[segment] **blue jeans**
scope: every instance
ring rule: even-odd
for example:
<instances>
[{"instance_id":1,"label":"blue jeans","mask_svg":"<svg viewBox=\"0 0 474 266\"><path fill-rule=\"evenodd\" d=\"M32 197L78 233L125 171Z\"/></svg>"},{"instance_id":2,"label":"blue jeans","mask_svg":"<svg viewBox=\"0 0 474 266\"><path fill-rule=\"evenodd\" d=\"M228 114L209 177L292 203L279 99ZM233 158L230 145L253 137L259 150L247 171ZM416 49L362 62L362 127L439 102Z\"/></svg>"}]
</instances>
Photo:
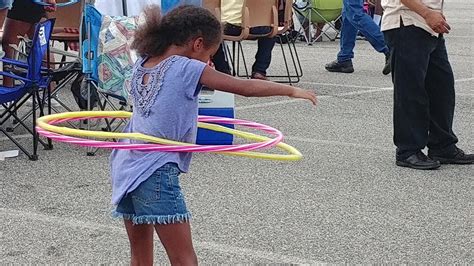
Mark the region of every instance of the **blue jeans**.
<instances>
[{"instance_id":1,"label":"blue jeans","mask_svg":"<svg viewBox=\"0 0 474 266\"><path fill-rule=\"evenodd\" d=\"M375 24L371 17L364 12L363 7L363 0L344 0L343 3L342 22L342 26L340 42L340 51L337 57L338 62L350 61L354 56L353 50L354 48L358 31L360 31L377 51L386 54L390 51L389 50L385 43L383 34L381 32L379 26Z\"/></svg>"},{"instance_id":2,"label":"blue jeans","mask_svg":"<svg viewBox=\"0 0 474 266\"><path fill-rule=\"evenodd\" d=\"M134 190L122 198L113 214L116 217L121 217L127 220L131 220L133 224L162 224L181 223L189 221L191 217L190 213L187 209L184 197L179 182L180 171L176 163L167 163L154 172L147 180L142 183Z\"/></svg>"},{"instance_id":3,"label":"blue jeans","mask_svg":"<svg viewBox=\"0 0 474 266\"><path fill-rule=\"evenodd\" d=\"M252 67L252 72L257 72L266 75L266 71L269 67L271 62L272 52L273 48L275 44L275 38L268 38L264 37L262 38L258 38L258 47L257 52L255 56L255 62ZM230 74L230 69L229 62L226 60L223 46L221 46L213 57L213 61L215 65L216 70L221 72ZM241 34L242 28L238 26L226 23L224 26L224 33L228 35L237 36ZM250 29L250 34L260 35L267 34L271 31L271 27L260 26L262 27L254 27Z\"/></svg>"}]
</instances>

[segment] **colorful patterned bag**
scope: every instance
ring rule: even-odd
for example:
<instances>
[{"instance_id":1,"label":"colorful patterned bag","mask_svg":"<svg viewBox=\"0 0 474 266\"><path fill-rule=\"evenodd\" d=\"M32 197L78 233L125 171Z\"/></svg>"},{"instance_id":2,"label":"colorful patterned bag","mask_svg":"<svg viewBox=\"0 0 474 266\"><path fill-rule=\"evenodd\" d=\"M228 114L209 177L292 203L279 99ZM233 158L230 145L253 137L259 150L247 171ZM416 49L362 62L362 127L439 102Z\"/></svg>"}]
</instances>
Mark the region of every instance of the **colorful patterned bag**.
<instances>
[{"instance_id":1,"label":"colorful patterned bag","mask_svg":"<svg viewBox=\"0 0 474 266\"><path fill-rule=\"evenodd\" d=\"M132 101L129 97L131 77L134 63L137 59L137 55L130 47L133 41L134 33L139 24L140 18L138 17L110 16L103 16L103 21L99 36L99 90L108 94L116 96L129 103Z\"/></svg>"}]
</instances>

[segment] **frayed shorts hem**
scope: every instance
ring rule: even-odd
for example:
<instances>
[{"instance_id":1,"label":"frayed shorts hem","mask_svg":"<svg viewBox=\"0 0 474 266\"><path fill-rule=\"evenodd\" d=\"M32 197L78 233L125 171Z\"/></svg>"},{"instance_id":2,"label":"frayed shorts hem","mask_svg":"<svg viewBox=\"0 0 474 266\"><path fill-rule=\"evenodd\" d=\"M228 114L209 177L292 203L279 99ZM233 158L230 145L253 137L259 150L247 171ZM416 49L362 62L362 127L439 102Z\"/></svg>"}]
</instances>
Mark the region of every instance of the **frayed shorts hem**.
<instances>
[{"instance_id":1,"label":"frayed shorts hem","mask_svg":"<svg viewBox=\"0 0 474 266\"><path fill-rule=\"evenodd\" d=\"M157 224L164 225L169 224L186 223L190 221L192 217L191 213L189 212L183 214L165 215L142 215L138 216L134 214L127 214L114 211L112 215L116 218L122 218L125 220L131 220L134 225L145 224Z\"/></svg>"}]
</instances>

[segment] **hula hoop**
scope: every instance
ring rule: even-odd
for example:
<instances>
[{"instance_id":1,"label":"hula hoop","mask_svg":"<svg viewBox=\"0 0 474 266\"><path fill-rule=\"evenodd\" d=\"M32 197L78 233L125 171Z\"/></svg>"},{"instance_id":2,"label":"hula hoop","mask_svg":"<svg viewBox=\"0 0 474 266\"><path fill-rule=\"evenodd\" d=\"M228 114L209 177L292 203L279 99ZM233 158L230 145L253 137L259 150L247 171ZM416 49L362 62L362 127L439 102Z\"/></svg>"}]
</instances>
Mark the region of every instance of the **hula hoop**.
<instances>
[{"instance_id":1,"label":"hula hoop","mask_svg":"<svg viewBox=\"0 0 474 266\"><path fill-rule=\"evenodd\" d=\"M39 134L52 140L74 144L82 146L115 149L129 149L145 151L195 152L209 152L227 155L242 156L253 158L289 161L299 160L303 157L300 152L290 145L281 142L283 137L280 131L265 125L253 122L237 119L206 116L199 116L198 123L198 127L220 132L231 134L240 137L259 142L255 143L238 145L199 145L174 141L150 136L139 133L125 133L79 130L65 127L56 126L55 124L68 121L96 118L130 118L133 113L122 111L114 111L110 112L100 111L84 111L80 112L69 112L50 115L38 118L37 123L37 129ZM236 124L265 131L276 136L274 139L213 124L203 122L231 124ZM274 146L289 153L290 154L273 154L257 152L250 152L252 150ZM112 139L129 139L149 142L144 144L90 140L82 137L93 138Z\"/></svg>"},{"instance_id":2,"label":"hula hoop","mask_svg":"<svg viewBox=\"0 0 474 266\"><path fill-rule=\"evenodd\" d=\"M207 152L230 151L248 151L273 146L282 141L283 136L280 131L267 126L256 123L250 124L247 121L234 119L213 117L201 117L200 120L205 121L237 124L259 129L278 136L274 139L270 139L264 142L238 145L200 145L177 142L155 137L148 136L140 133L118 133L124 138L151 142L160 143L171 143L167 146L163 145L158 146L154 144L148 147L155 147L152 149L146 148L146 150L153 151L189 152ZM54 127L55 124L75 120L80 120L86 118L68 117L70 118L55 119L54 117L48 121L48 130L57 133L70 136L81 136L96 137L97 133L103 135L103 138L116 138L117 133L111 132L105 132L77 130L63 127ZM111 116L102 116L98 117L88 117L88 119L102 118L106 118ZM125 144L124 143L120 144L125 149L133 144ZM212 130L207 122L202 126ZM118 145L114 141L114 146ZM135 148L127 148L130 149L137 149Z\"/></svg>"}]
</instances>

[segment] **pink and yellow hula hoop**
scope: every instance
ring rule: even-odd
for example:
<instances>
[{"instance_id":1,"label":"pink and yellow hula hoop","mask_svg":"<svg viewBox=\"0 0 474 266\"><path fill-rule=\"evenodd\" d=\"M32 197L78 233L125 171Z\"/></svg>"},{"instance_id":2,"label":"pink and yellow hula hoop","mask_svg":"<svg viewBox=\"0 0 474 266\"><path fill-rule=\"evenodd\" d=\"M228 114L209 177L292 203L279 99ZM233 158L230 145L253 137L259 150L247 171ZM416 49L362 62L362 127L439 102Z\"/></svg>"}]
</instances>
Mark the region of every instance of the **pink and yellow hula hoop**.
<instances>
[{"instance_id":1,"label":"pink and yellow hula hoop","mask_svg":"<svg viewBox=\"0 0 474 266\"><path fill-rule=\"evenodd\" d=\"M162 151L171 152L209 152L227 155L242 156L253 158L276 160L291 161L300 160L302 157L301 153L293 147L282 142L283 136L279 130L273 128L259 123L238 119L207 116L199 116L198 123L198 127L206 129L230 134L256 142L248 144L234 145L199 145L168 140L138 133L125 133L82 130L59 126L57 124L68 121L89 119L108 118L130 118L133 113L122 111L83 111L81 112L69 112L49 115L38 118L37 123L37 130L39 134L55 141L63 142L88 147L92 147L114 149L119 149L138 150L148 152ZM270 138L210 123L233 124L260 130L275 136L274 138ZM270 147L276 147L289 153L287 154L279 154L256 152L251 150L261 149ZM140 141L145 143L116 142L93 140L87 138L104 139L126 139Z\"/></svg>"}]
</instances>

